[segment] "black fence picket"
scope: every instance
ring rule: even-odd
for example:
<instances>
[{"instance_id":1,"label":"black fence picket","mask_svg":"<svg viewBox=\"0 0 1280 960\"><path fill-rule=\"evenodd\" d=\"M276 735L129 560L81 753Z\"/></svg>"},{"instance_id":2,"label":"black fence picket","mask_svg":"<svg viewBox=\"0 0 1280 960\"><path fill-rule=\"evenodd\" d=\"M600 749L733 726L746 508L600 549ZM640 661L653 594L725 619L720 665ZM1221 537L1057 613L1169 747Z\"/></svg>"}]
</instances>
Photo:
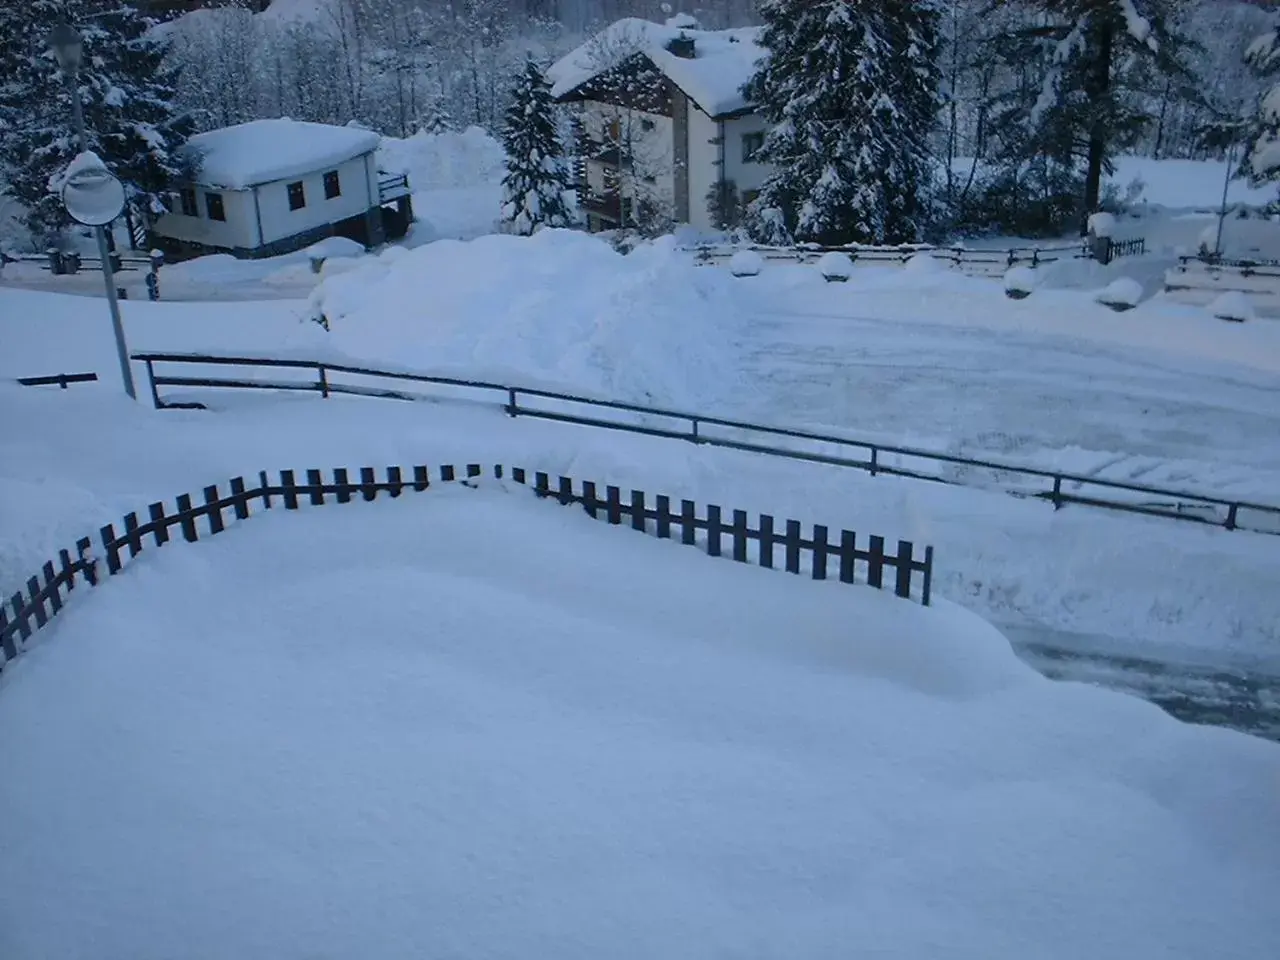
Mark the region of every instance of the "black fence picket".
<instances>
[{"instance_id":1,"label":"black fence picket","mask_svg":"<svg viewBox=\"0 0 1280 960\"><path fill-rule=\"evenodd\" d=\"M194 504L191 494L178 495L174 513L168 513L163 501L149 505L145 524L134 511L122 518L123 534L117 535L114 523L98 530L107 574L119 574L125 566L124 548L130 561L141 553L147 536L159 547L171 542L169 527L180 526L184 540L195 543L201 535L197 519L207 517L207 536L225 531L224 510L232 509L237 520L250 518L250 501L260 499L268 509L274 496L281 497L287 509L298 509L303 493L311 505L350 502L357 489L365 500L373 500L381 490L397 496L409 489L420 491L431 488L429 467L413 466L411 485L400 466L386 467L383 483L373 467L361 467L359 484L352 484L347 468L333 469L333 482L326 482L321 469L306 469L306 485L298 484L293 470L281 470L277 484L272 484L266 471L258 472L258 488L248 489L242 476L229 481L230 497L223 498L218 484L202 487L202 504ZM754 528L747 511L733 509L731 524L726 525L720 505L708 505L702 518L694 501L682 500L678 516L672 511L671 497L632 490L625 501L618 485L608 485L602 502L596 482L584 481L578 494L572 477L558 477L554 489L548 473L536 472L531 486L539 497L581 506L589 516L620 526L628 515L631 529L665 539L672 538L672 524L680 524L682 544L698 545L697 531L706 530L705 552L714 558L722 555L724 535L730 535L732 560L749 564L752 539L760 545L755 560L763 568L772 568L777 537L774 517L760 515ZM916 560L914 544L899 540L897 556L885 555L883 537L872 537L870 552L858 552L854 535L844 530L839 545L830 543L826 526L814 526L813 541L805 540L799 521L787 520L784 542L786 571L801 574L803 554L811 555L813 579L826 579L829 556L835 552L839 558L841 582L854 583L854 561L868 562L868 584L880 587L885 565L894 569L894 590L901 597L913 596L915 572L923 574L920 602L929 605L934 549L926 546L923 561ZM36 630L44 628L64 607L63 589L69 594L81 574L91 586L100 583L90 537L76 542L75 552L59 550L57 564L50 560L0 607L0 668L20 654ZM526 469L496 466L489 472L499 482L508 476L517 484L529 485ZM462 474L469 485L486 474L480 464L465 464ZM438 468L443 482L456 481L460 472L449 464Z\"/></svg>"}]
</instances>

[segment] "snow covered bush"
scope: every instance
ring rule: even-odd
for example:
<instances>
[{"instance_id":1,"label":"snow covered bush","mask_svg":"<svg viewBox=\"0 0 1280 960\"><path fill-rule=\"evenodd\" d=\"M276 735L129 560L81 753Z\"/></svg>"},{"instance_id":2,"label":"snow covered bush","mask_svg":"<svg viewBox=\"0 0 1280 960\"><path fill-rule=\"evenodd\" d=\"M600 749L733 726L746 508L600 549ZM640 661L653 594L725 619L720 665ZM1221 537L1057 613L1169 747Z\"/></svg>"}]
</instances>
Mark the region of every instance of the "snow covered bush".
<instances>
[{"instance_id":1,"label":"snow covered bush","mask_svg":"<svg viewBox=\"0 0 1280 960\"><path fill-rule=\"evenodd\" d=\"M1255 315L1253 304L1244 292L1236 291L1229 291L1221 294L1209 304L1208 309L1212 316L1218 319L1233 322L1243 322L1254 319Z\"/></svg>"},{"instance_id":2,"label":"snow covered bush","mask_svg":"<svg viewBox=\"0 0 1280 960\"><path fill-rule=\"evenodd\" d=\"M1032 268L1024 266L1015 266L1006 273L1004 281L1005 294L1012 299L1026 299L1035 290L1037 279L1035 272Z\"/></svg>"},{"instance_id":3,"label":"snow covered bush","mask_svg":"<svg viewBox=\"0 0 1280 960\"><path fill-rule=\"evenodd\" d=\"M946 269L945 263L926 252L921 252L915 254L908 259L904 265L904 269L909 272L924 274L940 272Z\"/></svg>"},{"instance_id":4,"label":"snow covered bush","mask_svg":"<svg viewBox=\"0 0 1280 960\"><path fill-rule=\"evenodd\" d=\"M1089 233L1098 238L1109 238L1114 235L1117 225L1116 217L1112 214L1107 212L1097 212L1089 215L1087 227Z\"/></svg>"},{"instance_id":5,"label":"snow covered bush","mask_svg":"<svg viewBox=\"0 0 1280 960\"><path fill-rule=\"evenodd\" d=\"M542 226L558 227L567 226L571 219L563 196L569 185L549 87L539 66L530 57L516 79L511 92L511 104L506 113L502 137L507 156L506 175L503 180L503 220L515 234L529 235Z\"/></svg>"},{"instance_id":6,"label":"snow covered bush","mask_svg":"<svg viewBox=\"0 0 1280 960\"><path fill-rule=\"evenodd\" d=\"M1108 307L1117 312L1122 312L1132 309L1138 305L1142 298L1143 290L1139 282L1131 278L1122 277L1117 279L1095 295L1095 301Z\"/></svg>"},{"instance_id":7,"label":"snow covered bush","mask_svg":"<svg viewBox=\"0 0 1280 960\"><path fill-rule=\"evenodd\" d=\"M729 263L729 270L734 277L754 277L760 274L763 269L764 264L763 257L751 250L742 250L733 255Z\"/></svg>"},{"instance_id":8,"label":"snow covered bush","mask_svg":"<svg viewBox=\"0 0 1280 960\"><path fill-rule=\"evenodd\" d=\"M853 260L848 254L837 251L832 251L823 255L817 262L816 266L821 275L829 282L845 282L850 279L854 265Z\"/></svg>"}]
</instances>

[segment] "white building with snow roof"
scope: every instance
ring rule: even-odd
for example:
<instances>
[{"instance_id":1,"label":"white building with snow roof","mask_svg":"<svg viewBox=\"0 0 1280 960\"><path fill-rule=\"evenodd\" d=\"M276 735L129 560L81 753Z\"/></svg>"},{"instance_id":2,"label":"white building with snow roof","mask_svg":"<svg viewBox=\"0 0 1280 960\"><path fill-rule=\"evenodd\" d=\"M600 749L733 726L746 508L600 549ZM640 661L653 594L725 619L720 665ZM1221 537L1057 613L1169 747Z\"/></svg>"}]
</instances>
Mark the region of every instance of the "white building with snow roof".
<instances>
[{"instance_id":1,"label":"white building with snow roof","mask_svg":"<svg viewBox=\"0 0 1280 960\"><path fill-rule=\"evenodd\" d=\"M548 74L556 100L580 105L578 191L592 231L653 219L714 230L733 225L740 209L755 197L772 167L755 159L768 125L741 92L763 55L757 27L705 32L691 18L681 15L662 24L628 17L615 23L553 65Z\"/></svg>"},{"instance_id":2,"label":"white building with snow roof","mask_svg":"<svg viewBox=\"0 0 1280 960\"><path fill-rule=\"evenodd\" d=\"M192 136L185 148L195 170L194 181L180 186L172 196L169 209L152 227L152 243L174 256L226 251L242 257L262 257L298 250L328 236L344 236L369 246L404 235L413 216L407 177L380 173L374 160L381 137L366 129L266 118Z\"/></svg>"}]
</instances>

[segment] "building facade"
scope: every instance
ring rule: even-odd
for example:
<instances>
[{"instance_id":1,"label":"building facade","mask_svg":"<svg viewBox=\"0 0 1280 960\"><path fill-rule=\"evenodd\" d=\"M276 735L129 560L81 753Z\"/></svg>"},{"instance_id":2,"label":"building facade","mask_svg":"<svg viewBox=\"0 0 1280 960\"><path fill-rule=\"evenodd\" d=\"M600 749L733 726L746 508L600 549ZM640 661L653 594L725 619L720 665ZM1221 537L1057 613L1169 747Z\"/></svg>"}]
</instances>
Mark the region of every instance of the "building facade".
<instances>
[{"instance_id":1,"label":"building facade","mask_svg":"<svg viewBox=\"0 0 1280 960\"><path fill-rule=\"evenodd\" d=\"M634 226L656 232L678 223L706 230L719 230L737 226L745 205L755 197L772 168L756 159L767 126L764 120L741 94L761 54L754 30L700 31L679 17L664 25L636 20L621 20L553 66L549 75L557 101L576 104L576 179L580 203L592 231Z\"/></svg>"}]
</instances>

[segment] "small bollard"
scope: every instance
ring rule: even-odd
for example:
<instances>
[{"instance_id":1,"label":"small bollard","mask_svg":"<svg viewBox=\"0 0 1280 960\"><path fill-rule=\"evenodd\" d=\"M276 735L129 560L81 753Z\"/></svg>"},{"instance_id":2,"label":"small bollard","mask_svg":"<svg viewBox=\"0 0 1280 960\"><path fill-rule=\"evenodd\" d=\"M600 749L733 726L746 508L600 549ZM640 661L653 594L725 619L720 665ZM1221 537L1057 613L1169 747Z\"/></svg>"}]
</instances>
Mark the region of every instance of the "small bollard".
<instances>
[{"instance_id":1,"label":"small bollard","mask_svg":"<svg viewBox=\"0 0 1280 960\"><path fill-rule=\"evenodd\" d=\"M109 259L111 270L115 273L121 272L123 263L121 255L117 252L109 252Z\"/></svg>"},{"instance_id":2,"label":"small bollard","mask_svg":"<svg viewBox=\"0 0 1280 960\"><path fill-rule=\"evenodd\" d=\"M145 280L148 293L149 300L156 301L160 300L159 289L159 282L158 271L164 260L164 252L158 249L152 249L149 254L151 268Z\"/></svg>"},{"instance_id":3,"label":"small bollard","mask_svg":"<svg viewBox=\"0 0 1280 960\"><path fill-rule=\"evenodd\" d=\"M63 254L62 259L63 273L73 275L78 273L81 265L81 258L79 253L75 252Z\"/></svg>"},{"instance_id":4,"label":"small bollard","mask_svg":"<svg viewBox=\"0 0 1280 960\"><path fill-rule=\"evenodd\" d=\"M51 247L46 250L49 261L49 266L50 270L53 275L61 275L63 271L62 253L56 248Z\"/></svg>"},{"instance_id":5,"label":"small bollard","mask_svg":"<svg viewBox=\"0 0 1280 960\"><path fill-rule=\"evenodd\" d=\"M128 299L127 293L127 289L124 287L116 287L118 300L124 300Z\"/></svg>"}]
</instances>

